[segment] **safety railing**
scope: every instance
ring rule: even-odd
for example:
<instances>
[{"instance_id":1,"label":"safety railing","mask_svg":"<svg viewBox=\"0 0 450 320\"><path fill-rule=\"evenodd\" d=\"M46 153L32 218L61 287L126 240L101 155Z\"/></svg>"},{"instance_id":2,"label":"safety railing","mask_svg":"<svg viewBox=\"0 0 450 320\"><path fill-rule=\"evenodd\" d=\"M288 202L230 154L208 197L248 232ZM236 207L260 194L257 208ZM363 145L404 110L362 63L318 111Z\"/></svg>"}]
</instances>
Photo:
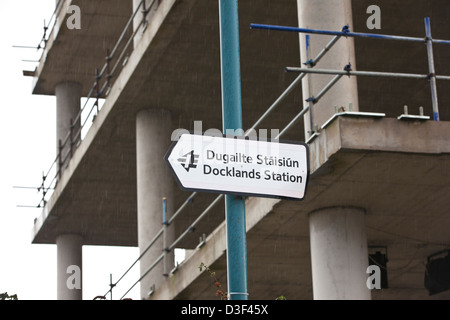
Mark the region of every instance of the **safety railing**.
<instances>
[{"instance_id":1,"label":"safety railing","mask_svg":"<svg viewBox=\"0 0 450 320\"><path fill-rule=\"evenodd\" d=\"M153 7L159 4L159 1L152 0L152 1L141 0L132 13L119 38L112 49L106 51L105 62L103 66L99 69L94 70L95 74L93 84L85 97L79 112L75 118L70 120L69 129L65 137L58 141L56 158L53 161L48 170L43 173L41 183L37 190L43 195L36 208L41 208L45 206L63 172L83 138L91 126L101 109L103 100L108 96L120 67L124 66L127 61L127 56L133 51L133 40L140 29L148 23L148 14ZM40 49L45 49L49 38L48 29L54 29L57 22L57 17L60 13L66 0L59 0L48 24L44 25L44 34L37 48ZM138 24L134 24L136 17L139 13L143 13Z\"/></svg>"}]
</instances>

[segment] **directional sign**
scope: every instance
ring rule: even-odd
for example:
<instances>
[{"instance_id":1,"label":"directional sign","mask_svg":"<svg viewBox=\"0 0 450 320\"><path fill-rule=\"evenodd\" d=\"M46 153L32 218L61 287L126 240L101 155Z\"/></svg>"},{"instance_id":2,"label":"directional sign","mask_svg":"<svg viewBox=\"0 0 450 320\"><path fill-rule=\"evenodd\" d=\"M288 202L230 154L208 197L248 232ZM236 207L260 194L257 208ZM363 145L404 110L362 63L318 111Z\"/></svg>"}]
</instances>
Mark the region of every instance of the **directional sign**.
<instances>
[{"instance_id":1,"label":"directional sign","mask_svg":"<svg viewBox=\"0 0 450 320\"><path fill-rule=\"evenodd\" d=\"M174 142L165 157L176 178L179 185L183 190L198 191L282 198L300 200L304 198L309 175L309 155L308 146L303 143L265 141L231 137L217 137L192 134L182 134L178 141Z\"/></svg>"}]
</instances>

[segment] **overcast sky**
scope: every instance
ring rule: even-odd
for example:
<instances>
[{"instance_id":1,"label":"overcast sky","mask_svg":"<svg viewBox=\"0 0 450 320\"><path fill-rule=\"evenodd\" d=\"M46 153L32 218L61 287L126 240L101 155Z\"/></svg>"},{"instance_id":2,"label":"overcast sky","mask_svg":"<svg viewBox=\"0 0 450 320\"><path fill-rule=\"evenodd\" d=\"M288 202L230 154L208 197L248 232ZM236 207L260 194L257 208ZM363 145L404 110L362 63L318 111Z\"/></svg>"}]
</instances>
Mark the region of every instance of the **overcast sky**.
<instances>
[{"instance_id":1,"label":"overcast sky","mask_svg":"<svg viewBox=\"0 0 450 320\"><path fill-rule=\"evenodd\" d=\"M51 300L56 299L56 245L45 245L31 244L33 220L40 215L41 209L18 207L22 206L37 206L41 198L36 189L20 189L12 187L37 187L41 184L42 173L48 170L56 156L56 146L55 97L37 96L31 94L32 78L22 76L22 70L33 70L38 64L21 60L39 60L42 50L13 48L13 46L37 46L43 34L44 19L48 22L54 10L55 0L0 0L0 25L2 32L1 51L2 65L0 81L1 109L0 142L1 152L0 163L0 293L17 294L20 300L34 300L38 299ZM109 288L109 281L111 272L114 280L118 279L132 263L138 254L137 248L115 248L83 246L83 299L91 300L98 295L103 295ZM134 268L126 284L134 283L138 277L138 268ZM139 300L138 286L126 296ZM125 291L119 287L113 298L119 298Z\"/></svg>"}]
</instances>

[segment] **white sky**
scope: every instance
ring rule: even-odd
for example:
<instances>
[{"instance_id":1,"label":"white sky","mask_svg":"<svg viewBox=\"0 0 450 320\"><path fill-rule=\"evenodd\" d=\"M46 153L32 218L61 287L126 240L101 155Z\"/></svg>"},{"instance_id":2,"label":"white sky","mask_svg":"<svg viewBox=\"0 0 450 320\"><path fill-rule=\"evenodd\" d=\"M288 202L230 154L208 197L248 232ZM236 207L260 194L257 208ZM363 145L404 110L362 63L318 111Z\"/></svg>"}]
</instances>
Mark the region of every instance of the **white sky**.
<instances>
[{"instance_id":1,"label":"white sky","mask_svg":"<svg viewBox=\"0 0 450 320\"><path fill-rule=\"evenodd\" d=\"M37 96L31 94L32 78L22 76L22 70L34 70L37 63L23 62L22 60L39 60L41 51L13 48L12 45L37 46L43 34L44 20L49 21L55 5L55 0L0 0L0 28L2 35L0 49L2 65L0 81L1 111L0 143L0 293L17 294L20 300L56 300L56 245L42 245L32 244L31 231L34 219L40 215L41 209L17 207L20 205L36 206L41 198L37 190L17 189L12 186L37 187L41 184L42 172L47 172L56 155L55 97ZM138 256L138 248L120 248L83 246L83 299L89 300L98 295L103 295L109 288L110 273L113 275L113 281L117 280ZM138 264L124 281L125 286L119 286L112 298L118 299L131 284L135 282L138 276ZM139 299L138 286L126 296L134 299Z\"/></svg>"}]
</instances>

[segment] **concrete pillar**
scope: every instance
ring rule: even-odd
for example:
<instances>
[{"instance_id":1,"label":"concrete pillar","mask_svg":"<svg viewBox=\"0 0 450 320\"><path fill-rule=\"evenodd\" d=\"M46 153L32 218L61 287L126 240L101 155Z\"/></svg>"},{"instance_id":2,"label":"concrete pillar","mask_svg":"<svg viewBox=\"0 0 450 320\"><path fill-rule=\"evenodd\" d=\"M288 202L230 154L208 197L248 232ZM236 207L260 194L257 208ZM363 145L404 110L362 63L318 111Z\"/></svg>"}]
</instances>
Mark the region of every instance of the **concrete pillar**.
<instances>
[{"instance_id":1,"label":"concrete pillar","mask_svg":"<svg viewBox=\"0 0 450 320\"><path fill-rule=\"evenodd\" d=\"M59 235L56 240L57 250L57 300L82 300L82 242L82 237L74 234L66 234L62 235Z\"/></svg>"},{"instance_id":2,"label":"concrete pillar","mask_svg":"<svg viewBox=\"0 0 450 320\"><path fill-rule=\"evenodd\" d=\"M74 82L61 82L55 87L55 91L57 108L56 112L57 132L56 136L57 140L57 150L59 153L60 141L63 145L68 134L70 135L72 125L72 138L67 141L61 151L62 155L62 158L66 158L66 160L61 159L62 163L61 164L63 169L70 159L71 143L74 145L80 140L80 135L75 136L79 130L81 121L80 117L77 119L81 106L81 84Z\"/></svg>"},{"instance_id":3,"label":"concrete pillar","mask_svg":"<svg viewBox=\"0 0 450 320\"><path fill-rule=\"evenodd\" d=\"M168 166L163 158L170 146L172 129L171 115L167 110L153 109L146 109L138 112L136 120L137 178L138 242L141 254L162 227L163 218L162 213L162 198L167 197L167 220L174 212L173 178ZM141 281L141 298L146 299L152 285L157 288L164 278L163 260ZM163 238L161 236L152 247L142 258L140 262L141 275L147 270L164 251ZM168 246L174 242L174 225L169 225L166 236ZM173 251L167 255L167 273L174 267L174 256Z\"/></svg>"},{"instance_id":4,"label":"concrete pillar","mask_svg":"<svg viewBox=\"0 0 450 320\"><path fill-rule=\"evenodd\" d=\"M299 27L306 28L340 31L344 25L349 25L351 31L354 31L352 15L351 0L297 0L298 8L298 15ZM343 106L347 112L351 103L353 112L359 110L358 100L357 83L356 77L351 77L343 76L313 107L313 125L317 125L319 129L335 112L335 106L339 108ZM350 62L352 66L352 70L356 70L355 59L354 39L342 37L324 57L320 61L314 68L343 70L346 65ZM304 100L312 96L316 96L334 76L328 75L310 74L303 79L302 86L302 91ZM311 58L314 58L334 36L316 35L310 35ZM306 48L305 34L300 34L300 50L302 66L308 59ZM304 118L306 139L310 137L310 116L308 111ZM308 101L303 103L308 106Z\"/></svg>"},{"instance_id":5,"label":"concrete pillar","mask_svg":"<svg viewBox=\"0 0 450 320\"><path fill-rule=\"evenodd\" d=\"M331 207L314 211L310 215L310 237L313 289L314 300L371 300L371 293L365 284L369 276L366 272L368 265L368 253L365 220L365 211L359 208L347 207Z\"/></svg>"}]
</instances>

